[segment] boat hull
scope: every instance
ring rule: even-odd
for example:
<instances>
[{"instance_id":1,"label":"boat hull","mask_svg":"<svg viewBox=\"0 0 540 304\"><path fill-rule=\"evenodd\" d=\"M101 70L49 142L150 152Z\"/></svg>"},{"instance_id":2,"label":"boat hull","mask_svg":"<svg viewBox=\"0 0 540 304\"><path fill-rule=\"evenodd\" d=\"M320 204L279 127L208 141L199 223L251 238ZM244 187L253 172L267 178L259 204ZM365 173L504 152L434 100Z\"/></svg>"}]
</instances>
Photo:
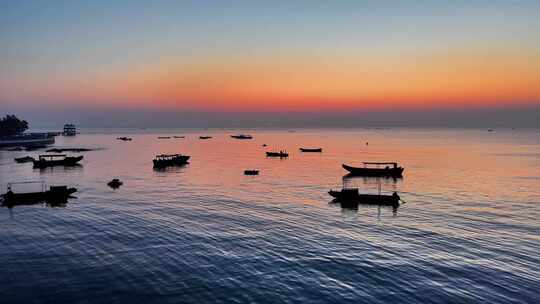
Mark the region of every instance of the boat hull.
<instances>
[{"instance_id":1,"label":"boat hull","mask_svg":"<svg viewBox=\"0 0 540 304\"><path fill-rule=\"evenodd\" d=\"M370 168L354 167L343 164L342 167L346 170L352 175L357 176L383 177L393 177L397 178L402 176L404 168L400 167L390 168Z\"/></svg>"},{"instance_id":2,"label":"boat hull","mask_svg":"<svg viewBox=\"0 0 540 304\"><path fill-rule=\"evenodd\" d=\"M349 190L335 191L331 190L328 192L330 196L334 197L336 201L347 204L357 204L378 205L382 205L395 206L399 205L400 196L396 194L392 195L385 195L363 194L359 194L357 190Z\"/></svg>"},{"instance_id":3,"label":"boat hull","mask_svg":"<svg viewBox=\"0 0 540 304\"><path fill-rule=\"evenodd\" d=\"M288 153L276 152L266 152L266 156L269 157L276 157L285 158L289 156L289 154Z\"/></svg>"},{"instance_id":4,"label":"boat hull","mask_svg":"<svg viewBox=\"0 0 540 304\"><path fill-rule=\"evenodd\" d=\"M318 153L322 152L322 148L312 148L314 149L306 148L300 148L300 151L303 152L313 152L317 153L318 151Z\"/></svg>"},{"instance_id":5,"label":"boat hull","mask_svg":"<svg viewBox=\"0 0 540 304\"><path fill-rule=\"evenodd\" d=\"M1 196L3 200L2 204L8 206L22 205L43 202L65 202L69 198L71 194L75 193L77 190L76 188L58 187L51 187L51 189L47 191L40 192L20 193L14 193L9 191Z\"/></svg>"}]
</instances>

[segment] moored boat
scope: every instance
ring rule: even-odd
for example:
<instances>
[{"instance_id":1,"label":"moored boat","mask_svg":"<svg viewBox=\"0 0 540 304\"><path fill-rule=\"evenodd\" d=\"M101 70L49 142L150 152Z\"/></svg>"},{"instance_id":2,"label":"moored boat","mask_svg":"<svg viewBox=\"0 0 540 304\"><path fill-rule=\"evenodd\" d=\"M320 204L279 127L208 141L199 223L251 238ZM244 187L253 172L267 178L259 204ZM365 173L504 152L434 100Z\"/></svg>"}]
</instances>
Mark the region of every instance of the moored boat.
<instances>
[{"instance_id":1,"label":"moored boat","mask_svg":"<svg viewBox=\"0 0 540 304\"><path fill-rule=\"evenodd\" d=\"M213 137L211 136L199 136L199 139L210 139Z\"/></svg>"},{"instance_id":2,"label":"moored boat","mask_svg":"<svg viewBox=\"0 0 540 304\"><path fill-rule=\"evenodd\" d=\"M164 168L170 166L181 166L187 164L190 157L190 156L179 154L162 154L160 155L156 155L155 159L153 160L153 164L154 168Z\"/></svg>"},{"instance_id":3,"label":"moored boat","mask_svg":"<svg viewBox=\"0 0 540 304\"><path fill-rule=\"evenodd\" d=\"M158 139L169 139L172 137L168 136L159 136Z\"/></svg>"},{"instance_id":4,"label":"moored boat","mask_svg":"<svg viewBox=\"0 0 540 304\"><path fill-rule=\"evenodd\" d=\"M303 152L322 152L322 148L300 148L300 151Z\"/></svg>"},{"instance_id":5,"label":"moored boat","mask_svg":"<svg viewBox=\"0 0 540 304\"><path fill-rule=\"evenodd\" d=\"M259 170L245 170L244 173L246 175L257 175L259 174Z\"/></svg>"},{"instance_id":6,"label":"moored boat","mask_svg":"<svg viewBox=\"0 0 540 304\"><path fill-rule=\"evenodd\" d=\"M42 191L34 192L19 192L15 193L12 189L12 184L18 184L16 183L10 183L7 190L8 190L5 194L1 195L2 200L2 204L9 207L14 206L20 204L26 204L42 202L44 201L49 202L65 202L71 195L78 190L75 188L69 188L66 186L50 186L49 190L44 190L44 185L42 182Z\"/></svg>"},{"instance_id":7,"label":"moored boat","mask_svg":"<svg viewBox=\"0 0 540 304\"><path fill-rule=\"evenodd\" d=\"M117 140L127 141L131 141L132 139L133 138L125 137L118 137Z\"/></svg>"},{"instance_id":8,"label":"moored boat","mask_svg":"<svg viewBox=\"0 0 540 304\"><path fill-rule=\"evenodd\" d=\"M107 183L108 186L114 189L119 188L122 184L123 186L123 182L120 181L120 180L116 178Z\"/></svg>"},{"instance_id":9,"label":"moored boat","mask_svg":"<svg viewBox=\"0 0 540 304\"><path fill-rule=\"evenodd\" d=\"M78 165L78 162L83 159L83 156L78 156L74 157L70 156L66 156L65 154L46 154L44 155L39 155L38 160L33 161L34 168L42 168L54 166L74 166Z\"/></svg>"},{"instance_id":10,"label":"moored boat","mask_svg":"<svg viewBox=\"0 0 540 304\"><path fill-rule=\"evenodd\" d=\"M289 154L285 151L280 151L278 152L266 152L266 156L269 157L276 157L285 158L289 156Z\"/></svg>"},{"instance_id":11,"label":"moored boat","mask_svg":"<svg viewBox=\"0 0 540 304\"><path fill-rule=\"evenodd\" d=\"M396 162L363 162L364 167L354 167L343 164L342 163L342 167L353 175L360 176L387 177L401 177L404 170L404 167L399 167ZM383 168L379 167L381 166L386 166ZM370 167L373 165L377 167Z\"/></svg>"},{"instance_id":12,"label":"moored boat","mask_svg":"<svg viewBox=\"0 0 540 304\"><path fill-rule=\"evenodd\" d=\"M231 135L230 134L231 138L240 139L250 139L254 138L250 135L244 134L239 134L237 135Z\"/></svg>"},{"instance_id":13,"label":"moored boat","mask_svg":"<svg viewBox=\"0 0 540 304\"><path fill-rule=\"evenodd\" d=\"M334 197L336 201L343 203L356 204L362 204L385 205L395 206L399 205L400 197L395 191L392 195L374 194L360 194L358 188L351 188L347 189L343 189L340 191L331 190L328 192L330 196Z\"/></svg>"}]
</instances>

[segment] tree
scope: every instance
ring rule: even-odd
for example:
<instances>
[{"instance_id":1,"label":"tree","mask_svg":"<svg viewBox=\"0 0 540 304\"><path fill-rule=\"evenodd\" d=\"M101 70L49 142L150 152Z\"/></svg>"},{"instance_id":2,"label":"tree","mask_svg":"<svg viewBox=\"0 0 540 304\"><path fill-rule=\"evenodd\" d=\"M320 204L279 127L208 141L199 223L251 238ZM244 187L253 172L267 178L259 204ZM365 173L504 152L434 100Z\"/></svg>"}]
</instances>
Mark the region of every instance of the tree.
<instances>
[{"instance_id":1,"label":"tree","mask_svg":"<svg viewBox=\"0 0 540 304\"><path fill-rule=\"evenodd\" d=\"M8 136L17 135L22 133L26 130L28 129L28 122L24 120L21 120L14 115L6 115L5 117L0 119L0 136Z\"/></svg>"}]
</instances>

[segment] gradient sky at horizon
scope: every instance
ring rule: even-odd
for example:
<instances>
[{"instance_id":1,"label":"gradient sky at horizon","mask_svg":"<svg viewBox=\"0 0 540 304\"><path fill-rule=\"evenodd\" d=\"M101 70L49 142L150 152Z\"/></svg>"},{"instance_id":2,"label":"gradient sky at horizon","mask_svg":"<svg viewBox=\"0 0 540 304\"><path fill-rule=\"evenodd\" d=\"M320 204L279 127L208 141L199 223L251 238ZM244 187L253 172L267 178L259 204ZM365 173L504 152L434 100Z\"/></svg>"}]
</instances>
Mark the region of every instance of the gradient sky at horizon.
<instances>
[{"instance_id":1,"label":"gradient sky at horizon","mask_svg":"<svg viewBox=\"0 0 540 304\"><path fill-rule=\"evenodd\" d=\"M114 108L145 109L168 109L199 111L312 111L318 109L330 111L450 108L454 109L533 106L540 106L540 1L185 1L5 1L0 4L0 102L12 108L35 108L40 106L101 109Z\"/></svg>"}]
</instances>

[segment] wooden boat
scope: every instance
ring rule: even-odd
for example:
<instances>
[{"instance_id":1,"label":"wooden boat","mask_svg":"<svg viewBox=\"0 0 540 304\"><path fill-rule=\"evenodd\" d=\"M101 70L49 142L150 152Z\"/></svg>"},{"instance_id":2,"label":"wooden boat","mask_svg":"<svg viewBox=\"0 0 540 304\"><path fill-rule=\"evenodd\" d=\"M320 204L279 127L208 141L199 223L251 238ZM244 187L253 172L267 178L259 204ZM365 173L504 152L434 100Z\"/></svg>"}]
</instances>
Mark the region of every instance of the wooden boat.
<instances>
[{"instance_id":1,"label":"wooden boat","mask_svg":"<svg viewBox=\"0 0 540 304\"><path fill-rule=\"evenodd\" d=\"M46 201L53 202L59 202L66 201L70 196L72 194L78 190L75 188L69 188L66 186L51 186L49 190L45 191L42 185L42 191L36 192L17 193L13 192L11 188L11 184L8 184L8 191L0 197L3 199L2 204L6 206L12 206L20 204L24 204L35 203Z\"/></svg>"},{"instance_id":2,"label":"wooden boat","mask_svg":"<svg viewBox=\"0 0 540 304\"><path fill-rule=\"evenodd\" d=\"M187 164L190 157L185 155L179 154L173 154L169 155L165 154L160 154L162 155L157 155L153 161L153 164L154 168L164 168L170 166L179 166Z\"/></svg>"},{"instance_id":3,"label":"wooden boat","mask_svg":"<svg viewBox=\"0 0 540 304\"><path fill-rule=\"evenodd\" d=\"M239 134L237 135L231 135L230 134L231 138L240 139L250 139L254 138L250 135L243 134Z\"/></svg>"},{"instance_id":4,"label":"wooden boat","mask_svg":"<svg viewBox=\"0 0 540 304\"><path fill-rule=\"evenodd\" d=\"M125 137L118 137L117 140L127 141L131 141L132 139L133 138Z\"/></svg>"},{"instance_id":5,"label":"wooden boat","mask_svg":"<svg viewBox=\"0 0 540 304\"><path fill-rule=\"evenodd\" d=\"M83 156L71 157L64 154L47 154L45 155L39 155L39 159L33 161L34 168L42 168L54 166L76 166L79 161L83 159Z\"/></svg>"},{"instance_id":6,"label":"wooden boat","mask_svg":"<svg viewBox=\"0 0 540 304\"><path fill-rule=\"evenodd\" d=\"M404 169L403 167L399 167L396 162L363 162L364 167L354 167L343 164L342 165L343 168L348 171L353 175L360 176L387 177L402 177L402 172L403 174ZM381 164L385 166L384 168L380 168ZM369 167L373 165L377 167Z\"/></svg>"},{"instance_id":7,"label":"wooden boat","mask_svg":"<svg viewBox=\"0 0 540 304\"><path fill-rule=\"evenodd\" d=\"M15 162L20 163L33 162L35 159L34 158L29 156L25 156L25 157L14 158Z\"/></svg>"},{"instance_id":8,"label":"wooden boat","mask_svg":"<svg viewBox=\"0 0 540 304\"><path fill-rule=\"evenodd\" d=\"M285 151L280 151L278 152L266 152L266 156L269 157L276 157L285 158L289 156L289 154Z\"/></svg>"},{"instance_id":9,"label":"wooden boat","mask_svg":"<svg viewBox=\"0 0 540 304\"><path fill-rule=\"evenodd\" d=\"M122 182L118 179L114 178L116 179L114 179L107 183L108 186L114 189L119 188L122 184L123 186L123 182Z\"/></svg>"},{"instance_id":10,"label":"wooden boat","mask_svg":"<svg viewBox=\"0 0 540 304\"><path fill-rule=\"evenodd\" d=\"M158 137L158 139L169 139L172 137L168 136L162 136Z\"/></svg>"},{"instance_id":11,"label":"wooden boat","mask_svg":"<svg viewBox=\"0 0 540 304\"><path fill-rule=\"evenodd\" d=\"M210 139L213 137L211 136L199 136L199 139Z\"/></svg>"},{"instance_id":12,"label":"wooden boat","mask_svg":"<svg viewBox=\"0 0 540 304\"><path fill-rule=\"evenodd\" d=\"M322 152L322 148L300 148L300 151L303 152Z\"/></svg>"},{"instance_id":13,"label":"wooden boat","mask_svg":"<svg viewBox=\"0 0 540 304\"><path fill-rule=\"evenodd\" d=\"M244 173L246 175L257 175L259 174L259 170L245 170Z\"/></svg>"},{"instance_id":14,"label":"wooden boat","mask_svg":"<svg viewBox=\"0 0 540 304\"><path fill-rule=\"evenodd\" d=\"M173 136L173 138L180 139L181 138L185 138L185 136Z\"/></svg>"},{"instance_id":15,"label":"wooden boat","mask_svg":"<svg viewBox=\"0 0 540 304\"><path fill-rule=\"evenodd\" d=\"M363 204L384 205L395 206L399 205L400 197L395 191L392 195L374 194L360 194L358 188L350 188L348 189L342 189L341 191L337 191L331 190L328 192L330 196L334 197L336 201L343 203L356 204Z\"/></svg>"}]
</instances>

